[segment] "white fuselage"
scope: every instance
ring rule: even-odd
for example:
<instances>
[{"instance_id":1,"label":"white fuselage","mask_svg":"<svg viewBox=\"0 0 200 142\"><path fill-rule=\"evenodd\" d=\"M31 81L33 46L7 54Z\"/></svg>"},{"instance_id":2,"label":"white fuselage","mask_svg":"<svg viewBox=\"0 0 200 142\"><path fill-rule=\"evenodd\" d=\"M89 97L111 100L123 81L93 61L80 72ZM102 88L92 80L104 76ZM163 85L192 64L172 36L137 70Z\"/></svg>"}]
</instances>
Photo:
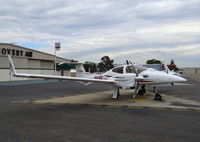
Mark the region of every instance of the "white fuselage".
<instances>
[{"instance_id":1,"label":"white fuselage","mask_svg":"<svg viewBox=\"0 0 200 142\"><path fill-rule=\"evenodd\" d=\"M185 79L179 76L175 75L149 68L145 68L141 66L137 65L134 66L137 71L139 72L137 76L133 69L132 65L121 65L123 66L116 67L102 74L92 74L94 75L88 74L89 79L90 78L108 80L113 80L116 82L117 86L124 89L128 89L133 88L135 83L137 79L139 80L140 84L152 85L161 84L169 84L179 82L186 81ZM88 75L84 76L85 77Z\"/></svg>"}]
</instances>

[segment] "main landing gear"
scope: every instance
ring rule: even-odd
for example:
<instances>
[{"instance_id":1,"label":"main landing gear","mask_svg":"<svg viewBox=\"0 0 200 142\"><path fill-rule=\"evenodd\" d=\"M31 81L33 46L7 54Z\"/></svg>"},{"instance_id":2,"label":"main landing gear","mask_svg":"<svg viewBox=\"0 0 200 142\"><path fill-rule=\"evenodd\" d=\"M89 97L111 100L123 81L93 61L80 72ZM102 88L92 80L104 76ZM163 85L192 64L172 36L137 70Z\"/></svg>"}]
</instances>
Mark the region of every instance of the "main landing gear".
<instances>
[{"instance_id":1,"label":"main landing gear","mask_svg":"<svg viewBox=\"0 0 200 142\"><path fill-rule=\"evenodd\" d=\"M120 92L118 87L113 87L113 92L112 99L118 99L120 95ZM157 101L161 101L162 100L162 96L160 95L156 89L156 87L153 87L154 93L155 93L155 97L154 100ZM137 95L144 95L146 92L145 85L142 85L140 89L137 91ZM132 96L135 97L135 96L136 95Z\"/></svg>"},{"instance_id":2,"label":"main landing gear","mask_svg":"<svg viewBox=\"0 0 200 142\"><path fill-rule=\"evenodd\" d=\"M157 101L161 101L162 100L162 96L160 95L156 89L156 87L153 87L155 95L155 96L154 100ZM137 94L140 95L144 95L146 92L145 85L142 85L140 89L139 89Z\"/></svg>"},{"instance_id":3,"label":"main landing gear","mask_svg":"<svg viewBox=\"0 0 200 142\"><path fill-rule=\"evenodd\" d=\"M137 94L138 95L144 95L146 92L145 85L142 85L139 90L137 88L133 88L135 89L134 95L133 93L133 98L135 98ZM136 87L137 87L137 86L136 85Z\"/></svg>"},{"instance_id":4,"label":"main landing gear","mask_svg":"<svg viewBox=\"0 0 200 142\"><path fill-rule=\"evenodd\" d=\"M113 92L112 99L116 99L114 100L118 99L119 95L120 96L119 88L118 87L114 87L113 90Z\"/></svg>"},{"instance_id":5,"label":"main landing gear","mask_svg":"<svg viewBox=\"0 0 200 142\"><path fill-rule=\"evenodd\" d=\"M160 95L156 89L156 87L153 87L154 93L155 93L155 97L154 100L157 101L161 101L162 100L162 96Z\"/></svg>"},{"instance_id":6,"label":"main landing gear","mask_svg":"<svg viewBox=\"0 0 200 142\"><path fill-rule=\"evenodd\" d=\"M145 85L142 85L140 89L138 91L138 95L144 95L146 92Z\"/></svg>"}]
</instances>

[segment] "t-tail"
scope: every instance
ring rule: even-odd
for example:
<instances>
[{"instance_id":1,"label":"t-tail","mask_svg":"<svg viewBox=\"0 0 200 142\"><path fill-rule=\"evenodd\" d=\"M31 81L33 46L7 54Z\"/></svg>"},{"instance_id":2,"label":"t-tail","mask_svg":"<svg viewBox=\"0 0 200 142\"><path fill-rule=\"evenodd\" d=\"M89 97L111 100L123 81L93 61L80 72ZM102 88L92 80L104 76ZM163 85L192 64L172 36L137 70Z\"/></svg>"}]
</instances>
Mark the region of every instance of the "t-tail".
<instances>
[{"instance_id":1,"label":"t-tail","mask_svg":"<svg viewBox=\"0 0 200 142\"><path fill-rule=\"evenodd\" d=\"M8 55L8 59L10 68L11 71L13 76L15 76L17 74L16 71L14 64L10 55Z\"/></svg>"}]
</instances>

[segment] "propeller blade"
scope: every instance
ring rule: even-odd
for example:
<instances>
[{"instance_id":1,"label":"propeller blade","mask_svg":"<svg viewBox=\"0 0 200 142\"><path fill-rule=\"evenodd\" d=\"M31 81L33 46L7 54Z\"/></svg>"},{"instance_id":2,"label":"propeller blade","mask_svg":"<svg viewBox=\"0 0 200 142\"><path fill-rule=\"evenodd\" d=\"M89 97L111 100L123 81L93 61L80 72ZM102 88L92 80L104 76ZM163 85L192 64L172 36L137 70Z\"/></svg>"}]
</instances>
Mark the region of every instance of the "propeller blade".
<instances>
[{"instance_id":1,"label":"propeller blade","mask_svg":"<svg viewBox=\"0 0 200 142\"><path fill-rule=\"evenodd\" d=\"M135 78L135 82L134 87L135 85L135 90L133 96L134 99L135 97L138 93L138 89L140 85L139 82L139 81L144 79L145 78L141 76L137 76L136 74Z\"/></svg>"},{"instance_id":2,"label":"propeller blade","mask_svg":"<svg viewBox=\"0 0 200 142\"><path fill-rule=\"evenodd\" d=\"M126 64L129 65L129 61L127 60L126 59Z\"/></svg>"},{"instance_id":3,"label":"propeller blade","mask_svg":"<svg viewBox=\"0 0 200 142\"><path fill-rule=\"evenodd\" d=\"M136 73L136 77L138 77L138 73L139 74L137 70L131 61L128 62L132 65L132 66L135 73Z\"/></svg>"},{"instance_id":4,"label":"propeller blade","mask_svg":"<svg viewBox=\"0 0 200 142\"><path fill-rule=\"evenodd\" d=\"M134 71L136 75L134 79L135 81L134 86L135 90L133 94L133 98L135 98L138 92L139 85L139 81L143 79L143 77L139 77L138 74L139 74L137 70L131 61L129 61L129 64L131 64Z\"/></svg>"},{"instance_id":5,"label":"propeller blade","mask_svg":"<svg viewBox=\"0 0 200 142\"><path fill-rule=\"evenodd\" d=\"M133 98L135 98L135 97L138 93L138 89L140 85L139 81L144 79L144 77L143 76L139 76L139 72L138 71L131 61L129 61L129 64L131 64L134 71L136 75L134 79L135 83L134 84L135 92L134 90Z\"/></svg>"},{"instance_id":6,"label":"propeller blade","mask_svg":"<svg viewBox=\"0 0 200 142\"><path fill-rule=\"evenodd\" d=\"M135 81L134 87L135 89L133 94L133 98L135 98L137 94L139 86L139 80L137 81Z\"/></svg>"}]
</instances>

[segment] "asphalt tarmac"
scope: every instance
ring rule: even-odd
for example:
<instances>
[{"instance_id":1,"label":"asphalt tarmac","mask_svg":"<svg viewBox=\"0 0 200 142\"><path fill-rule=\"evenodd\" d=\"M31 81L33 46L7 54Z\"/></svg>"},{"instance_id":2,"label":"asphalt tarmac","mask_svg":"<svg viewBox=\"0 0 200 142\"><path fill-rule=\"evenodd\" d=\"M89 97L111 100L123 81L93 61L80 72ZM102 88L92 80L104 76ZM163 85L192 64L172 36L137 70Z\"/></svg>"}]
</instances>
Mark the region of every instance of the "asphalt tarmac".
<instances>
[{"instance_id":1,"label":"asphalt tarmac","mask_svg":"<svg viewBox=\"0 0 200 142\"><path fill-rule=\"evenodd\" d=\"M200 141L200 113L199 109L182 109L164 108L164 109L148 107L126 107L128 106L115 107L104 105L72 104L64 104L42 103L44 104L31 103L36 100L49 99L57 97L75 96L87 93L96 93L111 90L108 86L100 84L93 84L89 86L85 86L76 82L68 81L63 82L57 81L21 81L23 82L0 83L0 141L3 142L55 142L103 142L144 142L156 142L177 142ZM187 78L188 80L187 85L182 85L171 87L166 86L158 87L160 93L194 101L200 102L200 82L193 79ZM149 87L147 91L152 91ZM27 102L21 101L22 100L27 100Z\"/></svg>"}]
</instances>

